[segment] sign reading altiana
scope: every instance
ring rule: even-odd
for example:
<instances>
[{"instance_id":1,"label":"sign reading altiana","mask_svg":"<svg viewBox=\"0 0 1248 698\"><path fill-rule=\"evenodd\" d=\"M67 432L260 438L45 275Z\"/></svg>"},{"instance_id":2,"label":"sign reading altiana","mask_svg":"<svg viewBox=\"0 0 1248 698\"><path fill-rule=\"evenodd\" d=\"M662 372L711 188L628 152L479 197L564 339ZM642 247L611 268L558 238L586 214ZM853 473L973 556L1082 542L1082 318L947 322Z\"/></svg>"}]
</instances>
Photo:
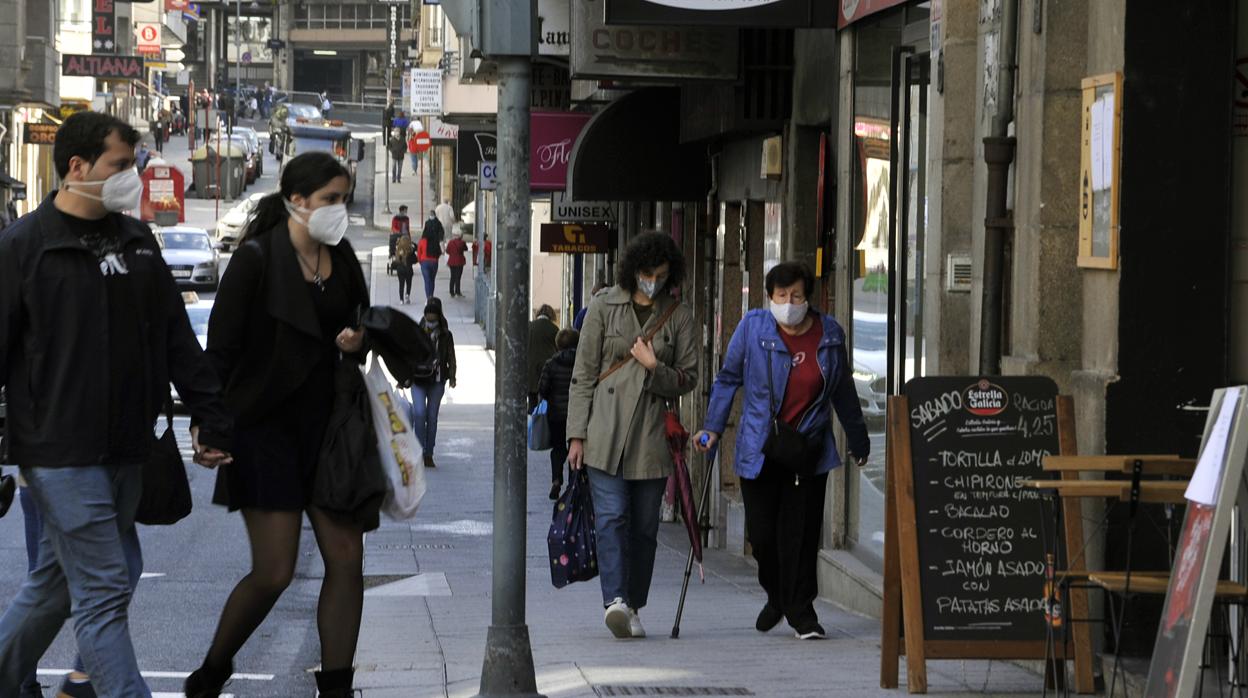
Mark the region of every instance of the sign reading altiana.
<instances>
[{"instance_id":1,"label":"sign reading altiana","mask_svg":"<svg viewBox=\"0 0 1248 698\"><path fill-rule=\"evenodd\" d=\"M144 75L144 59L137 56L114 56L62 54L62 75L77 77L90 77L108 79L142 79Z\"/></svg>"}]
</instances>

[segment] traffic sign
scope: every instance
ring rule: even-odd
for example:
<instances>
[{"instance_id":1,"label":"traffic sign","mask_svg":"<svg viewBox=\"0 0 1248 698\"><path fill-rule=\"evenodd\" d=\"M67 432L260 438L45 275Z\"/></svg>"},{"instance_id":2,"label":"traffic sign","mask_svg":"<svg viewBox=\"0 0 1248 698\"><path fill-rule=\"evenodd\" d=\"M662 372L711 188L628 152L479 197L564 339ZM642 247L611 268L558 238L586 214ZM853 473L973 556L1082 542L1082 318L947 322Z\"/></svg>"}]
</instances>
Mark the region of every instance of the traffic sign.
<instances>
[{"instance_id":1,"label":"traffic sign","mask_svg":"<svg viewBox=\"0 0 1248 698\"><path fill-rule=\"evenodd\" d=\"M479 164L478 183L480 190L496 190L498 183L497 163L494 161L482 161Z\"/></svg>"},{"instance_id":2,"label":"traffic sign","mask_svg":"<svg viewBox=\"0 0 1248 698\"><path fill-rule=\"evenodd\" d=\"M159 53L161 49L161 29L159 23L149 22L139 22L136 27L136 49L138 53Z\"/></svg>"},{"instance_id":3,"label":"traffic sign","mask_svg":"<svg viewBox=\"0 0 1248 698\"><path fill-rule=\"evenodd\" d=\"M420 131L414 135L415 145L415 151L419 153L427 152L432 147L432 140L428 132L424 131Z\"/></svg>"}]
</instances>

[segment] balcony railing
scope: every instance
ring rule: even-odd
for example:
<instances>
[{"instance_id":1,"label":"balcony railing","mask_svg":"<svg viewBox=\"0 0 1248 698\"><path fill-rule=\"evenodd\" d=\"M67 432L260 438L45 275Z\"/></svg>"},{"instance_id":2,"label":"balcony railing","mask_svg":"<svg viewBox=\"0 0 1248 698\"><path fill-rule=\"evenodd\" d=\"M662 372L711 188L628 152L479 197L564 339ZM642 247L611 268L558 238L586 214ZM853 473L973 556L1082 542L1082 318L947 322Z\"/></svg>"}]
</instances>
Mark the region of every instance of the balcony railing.
<instances>
[{"instance_id":1,"label":"balcony railing","mask_svg":"<svg viewBox=\"0 0 1248 698\"><path fill-rule=\"evenodd\" d=\"M297 5L293 28L301 29L387 29L389 25L389 5L377 3L357 4ZM400 27L410 27L412 15L410 5L400 5L399 10Z\"/></svg>"}]
</instances>

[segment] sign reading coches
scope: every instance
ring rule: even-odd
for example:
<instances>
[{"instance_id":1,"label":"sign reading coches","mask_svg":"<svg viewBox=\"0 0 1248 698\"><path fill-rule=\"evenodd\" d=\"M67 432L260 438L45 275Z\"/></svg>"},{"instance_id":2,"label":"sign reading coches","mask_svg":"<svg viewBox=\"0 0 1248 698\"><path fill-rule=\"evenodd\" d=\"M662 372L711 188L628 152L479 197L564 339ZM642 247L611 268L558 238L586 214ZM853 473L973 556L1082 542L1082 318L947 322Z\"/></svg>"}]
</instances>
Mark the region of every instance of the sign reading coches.
<instances>
[{"instance_id":1,"label":"sign reading coches","mask_svg":"<svg viewBox=\"0 0 1248 698\"><path fill-rule=\"evenodd\" d=\"M558 254L604 254L616 247L614 229L604 225L587 225L568 223L547 223L540 226L539 252Z\"/></svg>"},{"instance_id":2,"label":"sign reading coches","mask_svg":"<svg viewBox=\"0 0 1248 698\"><path fill-rule=\"evenodd\" d=\"M89 77L108 79L144 79L144 59L138 56L115 56L63 54L62 59L62 76Z\"/></svg>"},{"instance_id":3,"label":"sign reading coches","mask_svg":"<svg viewBox=\"0 0 1248 698\"><path fill-rule=\"evenodd\" d=\"M54 124L32 123L26 123L24 126L24 142L29 145L54 145L57 131L59 127Z\"/></svg>"},{"instance_id":4,"label":"sign reading coches","mask_svg":"<svg viewBox=\"0 0 1248 698\"><path fill-rule=\"evenodd\" d=\"M687 24L765 27L808 27L812 25L812 0L692 0L608 0L606 7L606 20L608 24ZM858 4L853 0L845 0L850 4Z\"/></svg>"}]
</instances>

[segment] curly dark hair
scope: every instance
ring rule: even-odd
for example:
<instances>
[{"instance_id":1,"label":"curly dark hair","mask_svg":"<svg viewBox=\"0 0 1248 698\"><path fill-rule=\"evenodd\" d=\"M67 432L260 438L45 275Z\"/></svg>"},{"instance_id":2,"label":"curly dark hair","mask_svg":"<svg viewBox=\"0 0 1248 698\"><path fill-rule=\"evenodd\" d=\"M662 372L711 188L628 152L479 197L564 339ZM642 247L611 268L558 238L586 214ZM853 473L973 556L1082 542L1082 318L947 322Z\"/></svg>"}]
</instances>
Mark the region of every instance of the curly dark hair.
<instances>
[{"instance_id":1,"label":"curly dark hair","mask_svg":"<svg viewBox=\"0 0 1248 698\"><path fill-rule=\"evenodd\" d=\"M652 270L666 263L670 266L666 284L661 290L668 290L679 287L683 282L685 275L685 262L682 254L675 242L667 234L658 232L647 232L638 235L628 243L618 263L617 272L618 285L630 293L637 291L637 274L644 270Z\"/></svg>"}]
</instances>

